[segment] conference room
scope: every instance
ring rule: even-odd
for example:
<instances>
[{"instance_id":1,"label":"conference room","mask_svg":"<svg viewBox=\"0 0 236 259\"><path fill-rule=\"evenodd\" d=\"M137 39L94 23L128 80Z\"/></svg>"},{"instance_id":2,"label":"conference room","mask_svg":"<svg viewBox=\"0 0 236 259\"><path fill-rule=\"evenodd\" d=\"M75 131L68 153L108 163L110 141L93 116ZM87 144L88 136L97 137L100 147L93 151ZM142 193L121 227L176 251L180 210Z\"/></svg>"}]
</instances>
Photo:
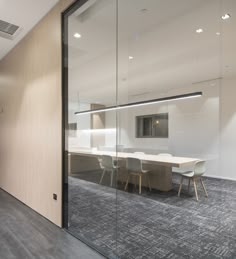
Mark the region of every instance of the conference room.
<instances>
[{"instance_id":1,"label":"conference room","mask_svg":"<svg viewBox=\"0 0 236 259\"><path fill-rule=\"evenodd\" d=\"M175 1L138 0L105 0L97 1L93 0L76 6L65 15L64 30L65 36L64 68L66 72L64 87L67 97L64 101L65 139L64 175L65 191L64 218L68 231L109 258L187 258L232 258L235 252L235 212L236 190L233 158L231 154L224 151L229 145L232 152L236 151L234 132L233 113L232 102L226 101L227 91L235 85L235 53L233 49L235 20L233 15L235 8L233 1L220 1L180 0L176 6Z\"/></svg>"}]
</instances>

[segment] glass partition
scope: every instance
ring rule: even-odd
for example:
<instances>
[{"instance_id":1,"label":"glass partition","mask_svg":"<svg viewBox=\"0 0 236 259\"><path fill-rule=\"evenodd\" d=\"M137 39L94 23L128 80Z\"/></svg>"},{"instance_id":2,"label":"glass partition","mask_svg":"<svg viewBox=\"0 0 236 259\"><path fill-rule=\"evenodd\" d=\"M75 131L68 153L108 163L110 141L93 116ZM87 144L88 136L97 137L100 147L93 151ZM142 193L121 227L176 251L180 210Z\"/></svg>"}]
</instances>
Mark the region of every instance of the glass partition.
<instances>
[{"instance_id":1,"label":"glass partition","mask_svg":"<svg viewBox=\"0 0 236 259\"><path fill-rule=\"evenodd\" d=\"M216 34L220 29L220 1L165 1L147 0L143 1L129 0L118 0L118 103L141 101L168 96L172 96L199 91L203 91L203 96L199 98L188 99L136 107L125 111L119 111L119 144L123 145L128 152L138 152L136 157L141 161L142 167L134 173L126 167L126 174L130 175L127 191L120 189L117 193L117 254L119 258L186 258L200 258L199 253L204 246L199 239L199 233L212 234L204 228L205 220L210 221L215 216L210 213L214 200L206 198L201 188L201 183L197 180L197 184L200 206L196 205L193 185L191 181L190 191L185 191L189 179L184 179L180 198L178 193L181 177L180 171L193 171L194 162L185 166L172 164L179 157L206 160L207 174L211 175L217 174L219 167L219 96L221 60L220 45L220 37ZM168 114L168 134L158 138L153 138L153 130L165 131L166 127L158 120L150 119L150 115L160 116L162 114ZM135 129L135 120L137 116L145 118L144 127ZM143 136L137 139L136 131L141 129ZM200 221L200 216L205 217ZM211 185L206 182L206 186Z\"/></svg>"},{"instance_id":2,"label":"glass partition","mask_svg":"<svg viewBox=\"0 0 236 259\"><path fill-rule=\"evenodd\" d=\"M65 114L65 184L64 193L69 194L64 204L65 214L65 227L70 233L79 238L109 258L234 258L236 254L234 241L235 235L235 207L236 188L232 152L236 151L236 142L233 137L235 128L234 116L236 109L232 108L233 100L232 96L235 78L232 37L235 26L233 14L236 10L236 5L234 1L212 0L85 0L76 2L64 14L64 89L66 89Z\"/></svg>"},{"instance_id":3,"label":"glass partition","mask_svg":"<svg viewBox=\"0 0 236 259\"><path fill-rule=\"evenodd\" d=\"M70 10L65 22L65 36L67 40L68 73L67 84L68 96L67 100L68 118L68 129L66 140L68 151L68 173L68 185L67 228L69 232L109 257L114 257L116 253L116 179L117 172L116 145L116 111L94 112L94 110L116 105L116 57L117 53L116 38L116 0L90 1L80 1ZM88 113L79 114L83 111L88 111Z\"/></svg>"}]
</instances>

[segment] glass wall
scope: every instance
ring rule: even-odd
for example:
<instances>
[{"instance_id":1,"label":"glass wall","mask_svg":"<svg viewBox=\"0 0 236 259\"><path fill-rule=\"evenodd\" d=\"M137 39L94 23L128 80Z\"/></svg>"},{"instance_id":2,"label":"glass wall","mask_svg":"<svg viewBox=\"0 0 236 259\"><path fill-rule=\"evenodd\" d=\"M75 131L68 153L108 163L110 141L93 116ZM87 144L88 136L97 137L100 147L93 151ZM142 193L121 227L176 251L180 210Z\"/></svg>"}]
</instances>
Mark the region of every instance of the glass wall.
<instances>
[{"instance_id":1,"label":"glass wall","mask_svg":"<svg viewBox=\"0 0 236 259\"><path fill-rule=\"evenodd\" d=\"M65 150L64 154L65 178L64 226L71 233L109 258L232 258L236 257L235 240L235 207L236 195L233 152L236 152L236 141L233 133L236 128L235 114L236 108L232 107L235 77L234 43L236 43L234 14L236 10L236 3L232 0L89 0L75 2L63 15L64 43L64 86ZM191 98L179 98L187 94L192 94Z\"/></svg>"},{"instance_id":2,"label":"glass wall","mask_svg":"<svg viewBox=\"0 0 236 259\"><path fill-rule=\"evenodd\" d=\"M116 57L117 53L116 36L116 0L106 0L104 1L86 1L79 9L75 8L74 12L67 18L68 64L68 136L67 135L68 146L68 230L75 236L90 244L103 253L111 256L115 256L116 246L116 176L117 172L116 165L116 111L111 111L92 113L76 114L79 112L86 111L90 111L116 105L117 78ZM112 152L112 156L103 157L105 149ZM108 142L115 143L110 147L106 147ZM106 120L107 117L112 118L111 122Z\"/></svg>"}]
</instances>

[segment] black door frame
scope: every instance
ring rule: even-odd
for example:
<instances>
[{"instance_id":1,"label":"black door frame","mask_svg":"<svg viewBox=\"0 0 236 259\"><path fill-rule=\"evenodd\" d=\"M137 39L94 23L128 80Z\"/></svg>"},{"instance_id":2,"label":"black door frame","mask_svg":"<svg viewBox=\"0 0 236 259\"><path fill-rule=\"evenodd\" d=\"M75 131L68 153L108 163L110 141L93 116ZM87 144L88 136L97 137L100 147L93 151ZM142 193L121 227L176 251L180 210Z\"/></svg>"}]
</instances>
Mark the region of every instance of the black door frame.
<instances>
[{"instance_id":1,"label":"black door frame","mask_svg":"<svg viewBox=\"0 0 236 259\"><path fill-rule=\"evenodd\" d=\"M68 145L67 141L68 137L68 83L68 17L89 0L77 0L69 6L66 10L61 13L61 52L62 62L61 66L62 82L61 94L62 98L62 227L67 230L68 228Z\"/></svg>"}]
</instances>

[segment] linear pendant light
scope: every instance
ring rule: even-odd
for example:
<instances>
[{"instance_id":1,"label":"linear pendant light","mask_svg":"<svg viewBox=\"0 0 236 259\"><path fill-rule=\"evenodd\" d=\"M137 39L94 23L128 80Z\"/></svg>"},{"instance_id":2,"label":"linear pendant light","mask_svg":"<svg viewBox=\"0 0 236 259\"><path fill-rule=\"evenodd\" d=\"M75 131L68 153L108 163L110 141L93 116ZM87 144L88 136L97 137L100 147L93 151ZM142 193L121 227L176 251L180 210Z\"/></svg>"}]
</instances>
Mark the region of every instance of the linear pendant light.
<instances>
[{"instance_id":1,"label":"linear pendant light","mask_svg":"<svg viewBox=\"0 0 236 259\"><path fill-rule=\"evenodd\" d=\"M184 99L191 98L201 97L203 95L202 92L194 92L192 93L178 95L166 97L155 99L148 100L144 101L136 102L125 104L114 106L113 106L102 108L91 110L87 110L79 112L75 112L76 115L89 114L103 112L114 110L118 110L126 108L130 108L140 106L153 104L158 103L171 101Z\"/></svg>"}]
</instances>

